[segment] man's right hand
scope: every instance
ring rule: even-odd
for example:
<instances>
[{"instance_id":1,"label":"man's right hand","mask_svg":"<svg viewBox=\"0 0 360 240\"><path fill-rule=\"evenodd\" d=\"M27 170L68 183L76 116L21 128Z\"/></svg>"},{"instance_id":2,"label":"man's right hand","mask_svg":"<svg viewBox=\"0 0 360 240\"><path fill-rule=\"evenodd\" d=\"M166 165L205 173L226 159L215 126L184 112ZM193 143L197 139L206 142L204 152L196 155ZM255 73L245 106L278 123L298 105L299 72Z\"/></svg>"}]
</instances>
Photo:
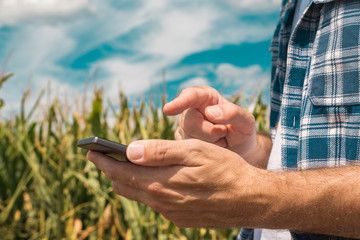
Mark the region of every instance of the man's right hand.
<instances>
[{"instance_id":1,"label":"man's right hand","mask_svg":"<svg viewBox=\"0 0 360 240\"><path fill-rule=\"evenodd\" d=\"M265 168L271 147L271 139L257 134L256 129L254 116L248 111L228 101L214 89L209 87L195 87L183 90L179 96L172 101L166 104L163 109L165 114L170 116L182 113L179 119L179 125L175 133L175 139L180 140L194 138L209 142L224 147L241 155L246 161L255 166Z\"/></svg>"}]
</instances>

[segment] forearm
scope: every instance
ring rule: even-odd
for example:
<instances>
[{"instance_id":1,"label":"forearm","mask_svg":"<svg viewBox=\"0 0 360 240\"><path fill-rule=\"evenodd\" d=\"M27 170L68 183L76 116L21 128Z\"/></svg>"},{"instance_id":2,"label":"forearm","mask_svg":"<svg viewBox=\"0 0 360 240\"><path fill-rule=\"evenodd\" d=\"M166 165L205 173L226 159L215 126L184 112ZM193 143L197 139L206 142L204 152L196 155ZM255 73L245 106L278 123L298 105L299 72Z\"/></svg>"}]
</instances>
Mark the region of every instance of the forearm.
<instances>
[{"instance_id":1,"label":"forearm","mask_svg":"<svg viewBox=\"0 0 360 240\"><path fill-rule=\"evenodd\" d=\"M356 238L360 238L360 166L338 168L313 170L299 172L277 173L268 173L271 178L270 182L266 190L271 201L270 207L261 214L263 217L263 227L279 229L289 229L295 231L349 237Z\"/></svg>"}]
</instances>

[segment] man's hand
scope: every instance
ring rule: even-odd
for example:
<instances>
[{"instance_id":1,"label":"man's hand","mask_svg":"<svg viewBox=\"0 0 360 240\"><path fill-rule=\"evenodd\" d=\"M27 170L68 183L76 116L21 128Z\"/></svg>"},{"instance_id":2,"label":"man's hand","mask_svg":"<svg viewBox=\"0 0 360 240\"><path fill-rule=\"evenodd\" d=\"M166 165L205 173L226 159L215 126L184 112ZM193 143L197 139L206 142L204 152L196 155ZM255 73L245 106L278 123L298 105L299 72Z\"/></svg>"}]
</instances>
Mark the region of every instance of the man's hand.
<instances>
[{"instance_id":1,"label":"man's hand","mask_svg":"<svg viewBox=\"0 0 360 240\"><path fill-rule=\"evenodd\" d=\"M220 95L215 89L208 87L196 87L183 90L177 98L165 105L163 110L166 115L176 115L182 113L179 119L179 125L175 134L175 139L180 140L193 138L203 140L228 149L235 152L240 155L251 164L259 167L266 168L271 146L271 139L257 134L256 129L254 116L246 110L230 102Z\"/></svg>"},{"instance_id":2,"label":"man's hand","mask_svg":"<svg viewBox=\"0 0 360 240\"><path fill-rule=\"evenodd\" d=\"M253 167L242 159L238 154L212 144L193 139L179 141L151 140L133 142L128 148L127 153L128 159L134 163L120 162L97 152L89 152L88 157L113 183L113 188L116 193L133 200L144 203L160 213L180 227L209 227L218 228L241 227L287 229L303 232L324 234L347 237L360 238L360 209L359 166L295 172L275 173Z\"/></svg>"},{"instance_id":3,"label":"man's hand","mask_svg":"<svg viewBox=\"0 0 360 240\"><path fill-rule=\"evenodd\" d=\"M113 188L116 193L130 199L146 204L180 227L209 227L224 228L244 226L247 222L247 216L254 215L264 207L260 193L267 186L266 171L254 167L245 162L239 155L226 149L194 139L180 141L148 140L135 142L129 145L127 153L129 158L134 164L126 162L119 162L99 153L89 152L88 157L113 183Z\"/></svg>"}]
</instances>

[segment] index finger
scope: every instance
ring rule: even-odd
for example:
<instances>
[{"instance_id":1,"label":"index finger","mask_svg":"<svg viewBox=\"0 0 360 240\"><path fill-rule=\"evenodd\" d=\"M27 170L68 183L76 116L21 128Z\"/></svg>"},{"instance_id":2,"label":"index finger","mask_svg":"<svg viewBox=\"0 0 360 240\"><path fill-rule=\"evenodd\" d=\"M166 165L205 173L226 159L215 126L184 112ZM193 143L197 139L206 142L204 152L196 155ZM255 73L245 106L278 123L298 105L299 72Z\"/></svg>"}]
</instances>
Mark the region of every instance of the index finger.
<instances>
[{"instance_id":1,"label":"index finger","mask_svg":"<svg viewBox=\"0 0 360 240\"><path fill-rule=\"evenodd\" d=\"M108 179L117 185L117 193L128 198L139 201L144 202L145 199L148 199L148 195L146 198L140 198L144 196L147 186L154 182L164 182L173 175L173 172L166 168L156 168L144 166L133 164L129 162L121 162L114 159L103 154L98 152L94 152L90 151L87 156L90 161L100 170L105 174ZM128 190L125 192L119 190L120 184L121 185ZM124 187L125 185L130 187Z\"/></svg>"},{"instance_id":2,"label":"index finger","mask_svg":"<svg viewBox=\"0 0 360 240\"><path fill-rule=\"evenodd\" d=\"M154 175L155 176L159 175L154 173L157 169L145 167L140 165L133 164L129 162L121 162L116 160L101 153L94 151L88 151L87 157L98 169L105 173L108 179L112 181L119 182L126 184L134 188L140 188L139 183L154 179Z\"/></svg>"},{"instance_id":3,"label":"index finger","mask_svg":"<svg viewBox=\"0 0 360 240\"><path fill-rule=\"evenodd\" d=\"M206 86L199 87L189 88L182 91L179 96L164 106L163 110L165 114L171 116L176 115L181 113L185 110L189 108L194 108L198 109L202 113L204 113L206 107L220 103L222 99L221 95L214 89Z\"/></svg>"}]
</instances>

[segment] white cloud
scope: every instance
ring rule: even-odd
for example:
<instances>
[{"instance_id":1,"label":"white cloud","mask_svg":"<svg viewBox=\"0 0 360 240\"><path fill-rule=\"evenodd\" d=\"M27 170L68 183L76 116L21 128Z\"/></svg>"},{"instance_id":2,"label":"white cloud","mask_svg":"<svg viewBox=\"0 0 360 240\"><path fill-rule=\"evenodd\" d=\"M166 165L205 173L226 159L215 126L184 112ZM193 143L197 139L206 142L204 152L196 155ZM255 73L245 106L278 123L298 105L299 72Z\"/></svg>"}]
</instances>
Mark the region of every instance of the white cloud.
<instances>
[{"instance_id":1,"label":"white cloud","mask_svg":"<svg viewBox=\"0 0 360 240\"><path fill-rule=\"evenodd\" d=\"M35 20L39 18L44 18L51 19L59 17L67 17L76 13L83 11L92 11L94 10L91 3L87 0L25 0L2 0L0 3L0 26L4 24L14 24L20 21L27 20Z\"/></svg>"},{"instance_id":2,"label":"white cloud","mask_svg":"<svg viewBox=\"0 0 360 240\"><path fill-rule=\"evenodd\" d=\"M166 71L166 80L169 81L180 79L184 77L185 76L189 76L195 74L197 75L195 76L205 76L207 73L215 71L215 67L213 63L207 63L205 64L191 64L179 67L174 69L170 69L169 71Z\"/></svg>"},{"instance_id":3,"label":"white cloud","mask_svg":"<svg viewBox=\"0 0 360 240\"><path fill-rule=\"evenodd\" d=\"M9 47L14 48L14 53L10 60L10 67L13 67L14 65L21 66L21 70L27 74L38 74L44 71L48 72L56 70L57 67L56 62L57 61L71 52L74 48L76 43L74 39L67 35L66 30L60 26L43 25L39 26L29 26L20 31Z\"/></svg>"},{"instance_id":4,"label":"white cloud","mask_svg":"<svg viewBox=\"0 0 360 240\"><path fill-rule=\"evenodd\" d=\"M53 89L52 93L57 93L58 97L64 95L64 90L66 87L71 95L74 92L70 85L63 80L68 80L63 78L61 73L68 71L60 67L56 64L58 60L65 56L74 49L75 41L69 37L61 26L56 27L48 25L43 25L39 26L28 26L24 28L18 33L16 38L12 42L4 47L8 49L14 49L7 67L8 71L16 73L14 77L10 79L8 83L4 84L4 88L2 94L6 100L6 106L17 109L20 107L20 100L23 92L30 86L33 91L28 100L28 104L32 105L41 89L46 89L47 84L50 82Z\"/></svg>"},{"instance_id":5,"label":"white cloud","mask_svg":"<svg viewBox=\"0 0 360 240\"><path fill-rule=\"evenodd\" d=\"M155 12L162 11L163 9L168 7L169 1L165 0L146 1L145 1L143 0L143 4L144 4L142 8L143 8L144 12Z\"/></svg>"},{"instance_id":6,"label":"white cloud","mask_svg":"<svg viewBox=\"0 0 360 240\"><path fill-rule=\"evenodd\" d=\"M192 87L201 86L210 86L210 81L209 83L208 79L201 77L194 77L196 78L192 78L181 84L179 88L181 88L178 90L180 90Z\"/></svg>"},{"instance_id":7,"label":"white cloud","mask_svg":"<svg viewBox=\"0 0 360 240\"><path fill-rule=\"evenodd\" d=\"M62 102L67 103L66 105L62 104L63 111L74 110L75 104L77 104L72 101L75 99L75 96L80 96L81 92L69 84L64 82L49 75L50 76L37 76L36 81L31 77L27 78L25 82L11 81L14 79L10 79L8 83L4 85L4 87L0 92L2 96L6 99L5 102L4 114L5 118L10 112L18 112L20 105L20 101L25 91L30 90L29 94L26 99L25 104L25 114L27 114L34 105L42 90L46 91L40 100L36 114L32 117L35 119L43 119L44 114L46 114L50 106L53 102L54 98L56 98Z\"/></svg>"},{"instance_id":8,"label":"white cloud","mask_svg":"<svg viewBox=\"0 0 360 240\"><path fill-rule=\"evenodd\" d=\"M186 11L186 9L170 9L163 12L160 18L155 19L159 25L157 30L152 32L143 39L144 46L143 50L145 53L157 56L165 56L171 58L176 58L173 60L179 60L178 58L195 51L200 51L209 47L212 43L211 39L205 39L208 41L204 41L204 38L211 29L214 21L222 16L208 8L192 10L193 11Z\"/></svg>"},{"instance_id":9,"label":"white cloud","mask_svg":"<svg viewBox=\"0 0 360 240\"><path fill-rule=\"evenodd\" d=\"M281 0L222 0L225 2L236 9L241 12L245 12L249 13L249 12L253 13L270 12L275 10L279 10L281 5Z\"/></svg>"},{"instance_id":10,"label":"white cloud","mask_svg":"<svg viewBox=\"0 0 360 240\"><path fill-rule=\"evenodd\" d=\"M245 23L238 19L238 15L219 5L217 1L168 1L164 0L140 1L133 7L121 9L113 8L108 1L92 0L0 0L0 27L4 24L15 24L17 28L6 44L2 44L2 48L8 51L15 47L15 54L11 57L8 69L17 74L15 81L26 81L28 75L33 75L33 82L40 82L49 79L59 85L70 86L71 80L78 81L77 71L82 71L86 74L98 69L108 77L100 79L105 86L106 96L117 99L118 81L127 94L138 94L145 91L162 80L161 71L168 68L167 81L178 79L199 66L190 66L172 69L173 65L188 55L210 49L215 49L228 44L238 44L265 40L271 38L274 23L269 22L261 23L255 21ZM125 49L135 52L131 57L108 56L93 63L89 63L89 69L74 70L69 66L63 66L58 62L69 56L75 59L109 42L116 49ZM216 72L226 83L237 77L254 76L260 73L255 69L243 69L239 72L230 66L220 65ZM236 6L251 9L250 0L237 1L225 0ZM264 5L274 8L278 0L265 1ZM84 12L92 12L92 17L88 18L80 14ZM205 84L205 78L192 79L193 83L201 81ZM254 7L258 5L260 0L253 0ZM122 38L129 38L129 41L115 41ZM37 88L43 85L33 83ZM62 20L54 23L52 19ZM71 21L67 20L69 16L73 17ZM206 68L212 68L210 63Z\"/></svg>"},{"instance_id":11,"label":"white cloud","mask_svg":"<svg viewBox=\"0 0 360 240\"><path fill-rule=\"evenodd\" d=\"M114 58L98 62L93 68L97 68L104 72L108 77L102 80L101 84L103 84L105 89L107 93L106 96L111 99L117 99L118 95L119 88L128 94L138 94L147 90L154 84L160 81L162 79L156 79L157 68L159 70L159 66L157 62L150 64L147 62L130 63L118 58Z\"/></svg>"},{"instance_id":12,"label":"white cloud","mask_svg":"<svg viewBox=\"0 0 360 240\"><path fill-rule=\"evenodd\" d=\"M234 85L235 82L244 83L254 84L258 83L261 78L264 77L265 72L264 71L259 65L254 65L244 68L237 67L231 64L221 64L216 68L217 81L221 81L225 86L230 86Z\"/></svg>"},{"instance_id":13,"label":"white cloud","mask_svg":"<svg viewBox=\"0 0 360 240\"><path fill-rule=\"evenodd\" d=\"M233 16L228 16L225 10L216 8L216 5L209 3L194 7L186 4L176 7L168 2L160 1L150 2L141 10L141 13L137 13L142 23L152 23L152 30L144 33L133 41L133 47L140 55L151 56L140 62L134 62L127 59L112 59L102 60L92 66L98 68L102 71L104 70L109 76L104 82L107 86L116 85L121 78L122 85L128 93L132 94L141 92L147 89L153 84L159 83L162 79L160 70L167 69L189 54L195 53L229 44L239 44L242 42L251 42L262 41L269 38L272 34L273 30L270 23L245 23L241 22ZM169 69L167 81L175 80L175 76L178 72L174 73ZM218 27L215 23L222 20L224 26Z\"/></svg>"}]
</instances>

